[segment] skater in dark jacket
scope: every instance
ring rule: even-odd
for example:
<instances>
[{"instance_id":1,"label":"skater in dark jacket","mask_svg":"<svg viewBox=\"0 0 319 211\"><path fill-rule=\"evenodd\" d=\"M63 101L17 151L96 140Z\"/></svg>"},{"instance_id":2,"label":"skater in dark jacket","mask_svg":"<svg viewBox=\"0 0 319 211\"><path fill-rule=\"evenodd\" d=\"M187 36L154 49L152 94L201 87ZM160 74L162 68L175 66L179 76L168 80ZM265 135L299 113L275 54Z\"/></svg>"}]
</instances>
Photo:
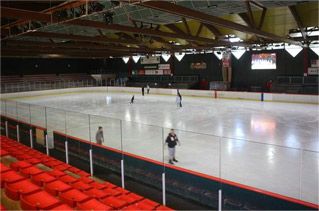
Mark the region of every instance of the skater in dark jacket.
<instances>
[{"instance_id":1,"label":"skater in dark jacket","mask_svg":"<svg viewBox=\"0 0 319 211\"><path fill-rule=\"evenodd\" d=\"M142 86L142 96L144 96L144 86Z\"/></svg>"},{"instance_id":2,"label":"skater in dark jacket","mask_svg":"<svg viewBox=\"0 0 319 211\"><path fill-rule=\"evenodd\" d=\"M134 94L131 99L130 104L133 104L134 102Z\"/></svg>"},{"instance_id":3,"label":"skater in dark jacket","mask_svg":"<svg viewBox=\"0 0 319 211\"><path fill-rule=\"evenodd\" d=\"M178 100L179 104L179 107L182 107L182 97L178 89L177 90L177 95L179 98L179 102Z\"/></svg>"},{"instance_id":4,"label":"skater in dark jacket","mask_svg":"<svg viewBox=\"0 0 319 211\"><path fill-rule=\"evenodd\" d=\"M169 159L169 163L172 164L174 164L173 161L176 162L178 162L178 160L176 160L175 155L175 148L178 143L180 146L180 143L174 131L174 129L171 129L171 130L166 139L166 142L168 146Z\"/></svg>"}]
</instances>

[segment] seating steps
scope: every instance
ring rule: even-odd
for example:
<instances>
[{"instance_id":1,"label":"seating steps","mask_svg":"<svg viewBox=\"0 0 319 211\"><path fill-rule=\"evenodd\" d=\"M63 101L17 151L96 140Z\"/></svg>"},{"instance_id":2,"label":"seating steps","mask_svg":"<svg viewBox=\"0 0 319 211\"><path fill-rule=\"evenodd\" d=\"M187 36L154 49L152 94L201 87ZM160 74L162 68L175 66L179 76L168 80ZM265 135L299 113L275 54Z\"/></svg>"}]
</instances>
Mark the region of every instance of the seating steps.
<instances>
[{"instance_id":1,"label":"seating steps","mask_svg":"<svg viewBox=\"0 0 319 211\"><path fill-rule=\"evenodd\" d=\"M106 181L102 183L91 177L88 173L40 152L23 145L14 140L1 135L0 139L1 147L1 161L0 165L1 173L1 186L2 196L0 210L10 210L14 209L29 210L122 210L173 210L165 206L124 189Z\"/></svg>"}]
</instances>

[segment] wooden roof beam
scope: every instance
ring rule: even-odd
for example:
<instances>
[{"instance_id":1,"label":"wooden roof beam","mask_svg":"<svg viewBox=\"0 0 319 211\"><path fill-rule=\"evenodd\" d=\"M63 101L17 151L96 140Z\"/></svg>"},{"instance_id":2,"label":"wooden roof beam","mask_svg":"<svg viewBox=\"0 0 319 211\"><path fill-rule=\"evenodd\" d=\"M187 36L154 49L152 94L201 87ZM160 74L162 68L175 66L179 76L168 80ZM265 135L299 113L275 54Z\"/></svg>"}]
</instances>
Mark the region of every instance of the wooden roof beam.
<instances>
[{"instance_id":1,"label":"wooden roof beam","mask_svg":"<svg viewBox=\"0 0 319 211\"><path fill-rule=\"evenodd\" d=\"M253 28L256 28L255 22L252 11L251 7L250 2L251 1L247 0L245 2L247 10L248 17L250 21L250 23Z\"/></svg>"},{"instance_id":2,"label":"wooden roof beam","mask_svg":"<svg viewBox=\"0 0 319 211\"><path fill-rule=\"evenodd\" d=\"M218 37L224 36L222 34L215 26L203 23L202 23L205 27L215 35L215 37L220 38Z\"/></svg>"},{"instance_id":3,"label":"wooden roof beam","mask_svg":"<svg viewBox=\"0 0 319 211\"><path fill-rule=\"evenodd\" d=\"M65 9L69 9L78 7L82 5L86 4L86 0L80 0L76 1L67 1L55 6L44 10L39 13L51 14L54 12ZM12 23L11 23L1 26L1 29L6 28L11 28L11 27L27 23L29 21L24 19L20 19L16 21Z\"/></svg>"},{"instance_id":4,"label":"wooden roof beam","mask_svg":"<svg viewBox=\"0 0 319 211\"><path fill-rule=\"evenodd\" d=\"M96 28L111 30L123 32L124 32L147 35L157 37L167 37L179 39L183 39L189 41L196 41L201 42L212 43L211 44L216 42L215 40L206 38L192 36L185 34L176 34L157 30L138 28L127 26L115 24L106 24L102 22L89 20L85 20L75 19L77 20L72 20L65 23L65 24L81 26Z\"/></svg>"},{"instance_id":5,"label":"wooden roof beam","mask_svg":"<svg viewBox=\"0 0 319 211\"><path fill-rule=\"evenodd\" d=\"M109 38L101 36L94 37L90 36L77 35L65 34L59 33L45 32L35 31L37 32L32 32L25 34L22 35L24 36L41 37L50 38L54 38L70 40L84 41L91 42L93 41L99 43L113 43L126 44L130 44L137 45L141 43L137 41L120 40L118 39Z\"/></svg>"},{"instance_id":6,"label":"wooden roof beam","mask_svg":"<svg viewBox=\"0 0 319 211\"><path fill-rule=\"evenodd\" d=\"M200 37L199 36L202 30L203 26L203 25L201 22L200 24L196 34L196 37Z\"/></svg>"},{"instance_id":7,"label":"wooden roof beam","mask_svg":"<svg viewBox=\"0 0 319 211\"><path fill-rule=\"evenodd\" d=\"M146 1L139 4L139 5L150 8L166 12L172 14L193 19L209 25L214 25L223 27L250 34L255 34L260 37L267 39L272 39L270 40L285 42L298 45L301 45L301 43L296 41L267 32L262 31L257 29L248 27L234 22L230 21L214 16L197 11L192 9L175 4L165 1Z\"/></svg>"},{"instance_id":8,"label":"wooden roof beam","mask_svg":"<svg viewBox=\"0 0 319 211\"><path fill-rule=\"evenodd\" d=\"M289 6L289 9L294 18L294 19L296 22L302 34L303 39L305 40L307 39L307 35L304 29L304 24L302 22L300 17L298 13L295 5L291 5L293 6Z\"/></svg>"},{"instance_id":9,"label":"wooden roof beam","mask_svg":"<svg viewBox=\"0 0 319 211\"><path fill-rule=\"evenodd\" d=\"M1 7L1 17L4 17L18 19L22 18L23 19L35 21L50 22L51 20L51 15L42 13L41 12L37 12L25 10L13 8L3 7Z\"/></svg>"},{"instance_id":10,"label":"wooden roof beam","mask_svg":"<svg viewBox=\"0 0 319 211\"><path fill-rule=\"evenodd\" d=\"M183 16L182 20L185 27L188 35L191 35L191 32L188 24L185 18Z\"/></svg>"}]
</instances>

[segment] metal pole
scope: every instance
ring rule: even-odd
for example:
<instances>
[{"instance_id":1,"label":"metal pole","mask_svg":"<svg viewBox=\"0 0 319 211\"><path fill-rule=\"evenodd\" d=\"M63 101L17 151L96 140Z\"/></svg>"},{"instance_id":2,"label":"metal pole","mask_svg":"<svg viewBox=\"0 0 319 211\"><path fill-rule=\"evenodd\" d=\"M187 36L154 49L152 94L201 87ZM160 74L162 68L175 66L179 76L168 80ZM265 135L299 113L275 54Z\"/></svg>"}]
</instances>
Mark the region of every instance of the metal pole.
<instances>
[{"instance_id":1,"label":"metal pole","mask_svg":"<svg viewBox=\"0 0 319 211\"><path fill-rule=\"evenodd\" d=\"M33 148L33 136L32 129L29 130L30 134L30 147Z\"/></svg>"},{"instance_id":2,"label":"metal pole","mask_svg":"<svg viewBox=\"0 0 319 211\"><path fill-rule=\"evenodd\" d=\"M49 157L49 149L48 140L48 136L46 133L45 137L46 143L46 153Z\"/></svg>"},{"instance_id":3,"label":"metal pole","mask_svg":"<svg viewBox=\"0 0 319 211\"><path fill-rule=\"evenodd\" d=\"M46 133L45 137L46 151L47 155L49 155L49 149L48 136L48 132L47 117L47 111L46 107L44 107L45 109L45 121Z\"/></svg>"},{"instance_id":4,"label":"metal pole","mask_svg":"<svg viewBox=\"0 0 319 211\"><path fill-rule=\"evenodd\" d=\"M221 211L222 209L222 194L221 179L221 164L222 166L221 159L221 152L222 148L221 150L222 147L221 146L222 142L220 141L222 141L220 137L219 140L219 181L220 189L218 191L218 210Z\"/></svg>"},{"instance_id":5,"label":"metal pole","mask_svg":"<svg viewBox=\"0 0 319 211\"><path fill-rule=\"evenodd\" d=\"M124 167L124 163L123 148L123 142L122 137L123 139L122 132L122 120L120 120L120 132L121 148L122 155L121 164L121 180L123 190L125 187L125 180Z\"/></svg>"},{"instance_id":6,"label":"metal pole","mask_svg":"<svg viewBox=\"0 0 319 211\"><path fill-rule=\"evenodd\" d=\"M124 173L124 161L122 158L121 163L121 176L122 188L125 189Z\"/></svg>"},{"instance_id":7,"label":"metal pole","mask_svg":"<svg viewBox=\"0 0 319 211\"><path fill-rule=\"evenodd\" d=\"M218 211L221 211L222 209L222 191L221 188L218 192L218 200L219 198L218 202L219 200L218 207Z\"/></svg>"},{"instance_id":8,"label":"metal pole","mask_svg":"<svg viewBox=\"0 0 319 211\"><path fill-rule=\"evenodd\" d=\"M6 136L7 137L9 138L8 127L8 121L5 121L5 124Z\"/></svg>"},{"instance_id":9,"label":"metal pole","mask_svg":"<svg viewBox=\"0 0 319 211\"><path fill-rule=\"evenodd\" d=\"M166 185L165 170L165 166L164 161L165 163L164 156L164 142L165 144L164 137L164 128L162 127L162 154L163 169L162 178L162 200L163 200L162 202L165 207L166 203Z\"/></svg>"},{"instance_id":10,"label":"metal pole","mask_svg":"<svg viewBox=\"0 0 319 211\"><path fill-rule=\"evenodd\" d=\"M166 188L165 183L166 185L165 178L165 173L162 173L162 192L163 190L162 194L163 202L162 202L165 207L166 204Z\"/></svg>"},{"instance_id":11,"label":"metal pole","mask_svg":"<svg viewBox=\"0 0 319 211\"><path fill-rule=\"evenodd\" d=\"M93 175L93 160L92 153L92 149L89 150L90 162L90 171L92 177Z\"/></svg>"},{"instance_id":12,"label":"metal pole","mask_svg":"<svg viewBox=\"0 0 319 211\"><path fill-rule=\"evenodd\" d=\"M19 128L19 127L18 123L16 126L17 140L19 143L20 141Z\"/></svg>"},{"instance_id":13,"label":"metal pole","mask_svg":"<svg viewBox=\"0 0 319 211\"><path fill-rule=\"evenodd\" d=\"M66 159L66 163L69 164L68 150L68 141L65 141L65 147Z\"/></svg>"}]
</instances>

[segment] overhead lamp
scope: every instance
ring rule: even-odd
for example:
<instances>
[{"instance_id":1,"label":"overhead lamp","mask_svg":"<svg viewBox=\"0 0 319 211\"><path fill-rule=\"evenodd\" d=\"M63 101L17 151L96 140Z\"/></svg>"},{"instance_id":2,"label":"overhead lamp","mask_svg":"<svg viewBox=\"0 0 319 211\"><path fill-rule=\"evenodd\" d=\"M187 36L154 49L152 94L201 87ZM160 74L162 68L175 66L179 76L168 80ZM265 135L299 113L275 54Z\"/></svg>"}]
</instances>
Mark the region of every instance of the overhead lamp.
<instances>
[{"instance_id":1,"label":"overhead lamp","mask_svg":"<svg viewBox=\"0 0 319 211\"><path fill-rule=\"evenodd\" d=\"M242 40L238 37L230 37L229 40L231 42L241 42Z\"/></svg>"},{"instance_id":2,"label":"overhead lamp","mask_svg":"<svg viewBox=\"0 0 319 211\"><path fill-rule=\"evenodd\" d=\"M136 56L132 56L134 62L137 63L139 60L141 56L139 55L134 55Z\"/></svg>"},{"instance_id":3,"label":"overhead lamp","mask_svg":"<svg viewBox=\"0 0 319 211\"><path fill-rule=\"evenodd\" d=\"M245 48L243 49L241 49L231 50L231 52L235 57L238 61L245 52L246 52Z\"/></svg>"},{"instance_id":4,"label":"overhead lamp","mask_svg":"<svg viewBox=\"0 0 319 211\"><path fill-rule=\"evenodd\" d=\"M165 62L166 62L170 59L171 55L170 54L162 53L162 55L161 55Z\"/></svg>"},{"instance_id":5,"label":"overhead lamp","mask_svg":"<svg viewBox=\"0 0 319 211\"><path fill-rule=\"evenodd\" d=\"M286 43L285 46L285 50L293 57L294 57L299 54L300 50L301 52L303 48L301 46L295 45L291 45Z\"/></svg>"},{"instance_id":6,"label":"overhead lamp","mask_svg":"<svg viewBox=\"0 0 319 211\"><path fill-rule=\"evenodd\" d=\"M180 53L176 53L174 54L178 61L181 61L185 55L185 53L183 52L178 52Z\"/></svg>"},{"instance_id":7,"label":"overhead lamp","mask_svg":"<svg viewBox=\"0 0 319 211\"><path fill-rule=\"evenodd\" d=\"M214 55L220 60L222 59L222 52L220 51L214 51Z\"/></svg>"},{"instance_id":8,"label":"overhead lamp","mask_svg":"<svg viewBox=\"0 0 319 211\"><path fill-rule=\"evenodd\" d=\"M122 61L123 60L125 64L127 64L130 58L131 57L122 57Z\"/></svg>"},{"instance_id":9,"label":"overhead lamp","mask_svg":"<svg viewBox=\"0 0 319 211\"><path fill-rule=\"evenodd\" d=\"M314 42L310 44L309 47L311 50L319 56L319 43L318 42Z\"/></svg>"}]
</instances>

